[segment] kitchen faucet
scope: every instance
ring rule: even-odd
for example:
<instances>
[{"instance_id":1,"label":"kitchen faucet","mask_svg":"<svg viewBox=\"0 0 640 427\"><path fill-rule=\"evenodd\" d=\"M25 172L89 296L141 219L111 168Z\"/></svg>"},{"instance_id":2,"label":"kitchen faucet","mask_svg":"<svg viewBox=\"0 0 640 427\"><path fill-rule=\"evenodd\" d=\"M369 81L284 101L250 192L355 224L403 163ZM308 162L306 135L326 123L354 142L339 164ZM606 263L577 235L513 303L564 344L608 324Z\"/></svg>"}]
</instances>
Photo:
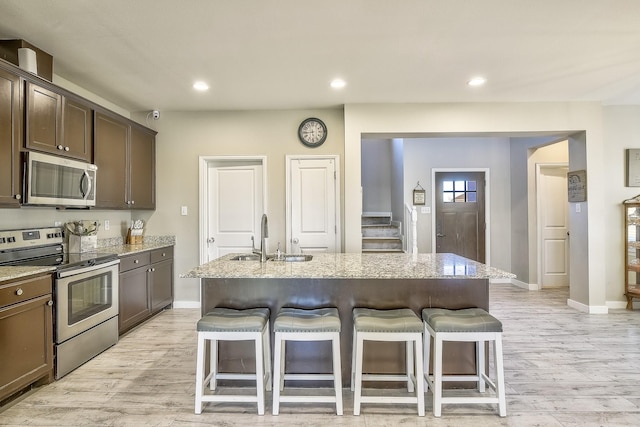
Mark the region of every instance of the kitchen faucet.
<instances>
[{"instance_id":1,"label":"kitchen faucet","mask_svg":"<svg viewBox=\"0 0 640 427\"><path fill-rule=\"evenodd\" d=\"M258 251L255 247L255 242L252 243L252 253L260 255L260 262L267 262L267 252L265 240L268 236L268 224L267 215L263 213L261 221L261 233L260 250ZM252 235L252 242L254 239Z\"/></svg>"}]
</instances>

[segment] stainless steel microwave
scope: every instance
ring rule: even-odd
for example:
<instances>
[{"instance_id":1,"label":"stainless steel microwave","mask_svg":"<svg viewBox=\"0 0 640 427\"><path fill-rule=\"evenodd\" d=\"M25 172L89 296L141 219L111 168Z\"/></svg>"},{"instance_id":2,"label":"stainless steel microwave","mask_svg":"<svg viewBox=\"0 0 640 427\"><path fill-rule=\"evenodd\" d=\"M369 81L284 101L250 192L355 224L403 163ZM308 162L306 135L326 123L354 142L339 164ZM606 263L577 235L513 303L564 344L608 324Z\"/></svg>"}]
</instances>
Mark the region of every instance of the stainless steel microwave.
<instances>
[{"instance_id":1,"label":"stainless steel microwave","mask_svg":"<svg viewBox=\"0 0 640 427\"><path fill-rule=\"evenodd\" d=\"M96 180L97 166L79 161L33 152L26 152L25 198L22 204L67 207L88 207L95 206L96 198Z\"/></svg>"}]
</instances>

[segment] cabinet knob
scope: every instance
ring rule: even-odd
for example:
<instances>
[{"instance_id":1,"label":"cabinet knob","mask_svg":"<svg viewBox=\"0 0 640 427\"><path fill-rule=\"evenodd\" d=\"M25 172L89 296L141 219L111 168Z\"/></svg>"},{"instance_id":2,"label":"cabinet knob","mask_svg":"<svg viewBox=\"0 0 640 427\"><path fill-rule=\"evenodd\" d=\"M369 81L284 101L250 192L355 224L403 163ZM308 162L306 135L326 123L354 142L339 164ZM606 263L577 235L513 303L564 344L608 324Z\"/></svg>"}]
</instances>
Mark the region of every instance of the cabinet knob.
<instances>
[{"instance_id":1,"label":"cabinet knob","mask_svg":"<svg viewBox=\"0 0 640 427\"><path fill-rule=\"evenodd\" d=\"M130 203L131 203L131 205L135 204L135 201L132 200Z\"/></svg>"},{"instance_id":2,"label":"cabinet knob","mask_svg":"<svg viewBox=\"0 0 640 427\"><path fill-rule=\"evenodd\" d=\"M65 148L61 145L57 145L57 147L56 148L60 150L62 150Z\"/></svg>"},{"instance_id":3,"label":"cabinet knob","mask_svg":"<svg viewBox=\"0 0 640 427\"><path fill-rule=\"evenodd\" d=\"M64 151L68 151L71 149L67 146L65 146L64 149Z\"/></svg>"},{"instance_id":4,"label":"cabinet knob","mask_svg":"<svg viewBox=\"0 0 640 427\"><path fill-rule=\"evenodd\" d=\"M137 260L136 258L134 261L135 264L138 264L139 262L138 258Z\"/></svg>"},{"instance_id":5,"label":"cabinet knob","mask_svg":"<svg viewBox=\"0 0 640 427\"><path fill-rule=\"evenodd\" d=\"M19 296L23 295L23 290L20 288L18 288L15 292L16 295Z\"/></svg>"},{"instance_id":6,"label":"cabinet knob","mask_svg":"<svg viewBox=\"0 0 640 427\"><path fill-rule=\"evenodd\" d=\"M16 194L14 197L15 197L15 199L19 200L21 199L21 195L20 194Z\"/></svg>"},{"instance_id":7,"label":"cabinet knob","mask_svg":"<svg viewBox=\"0 0 640 427\"><path fill-rule=\"evenodd\" d=\"M164 251L162 254L162 257L165 257L166 255L166 254Z\"/></svg>"},{"instance_id":8,"label":"cabinet knob","mask_svg":"<svg viewBox=\"0 0 640 427\"><path fill-rule=\"evenodd\" d=\"M49 300L47 303L48 306L53 306L53 304L54 304L52 300Z\"/></svg>"}]
</instances>

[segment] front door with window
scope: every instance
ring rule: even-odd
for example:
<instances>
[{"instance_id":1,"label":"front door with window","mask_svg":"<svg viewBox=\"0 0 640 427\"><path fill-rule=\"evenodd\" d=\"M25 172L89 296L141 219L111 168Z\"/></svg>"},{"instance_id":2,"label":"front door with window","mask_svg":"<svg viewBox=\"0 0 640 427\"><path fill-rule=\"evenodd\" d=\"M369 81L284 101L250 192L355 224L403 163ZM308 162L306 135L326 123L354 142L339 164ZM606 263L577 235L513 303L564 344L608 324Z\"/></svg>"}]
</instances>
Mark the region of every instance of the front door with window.
<instances>
[{"instance_id":1,"label":"front door with window","mask_svg":"<svg viewBox=\"0 0 640 427\"><path fill-rule=\"evenodd\" d=\"M461 172L435 172L436 204L436 253L453 253L483 263L485 262L485 205L484 201L485 179L485 172Z\"/></svg>"}]
</instances>

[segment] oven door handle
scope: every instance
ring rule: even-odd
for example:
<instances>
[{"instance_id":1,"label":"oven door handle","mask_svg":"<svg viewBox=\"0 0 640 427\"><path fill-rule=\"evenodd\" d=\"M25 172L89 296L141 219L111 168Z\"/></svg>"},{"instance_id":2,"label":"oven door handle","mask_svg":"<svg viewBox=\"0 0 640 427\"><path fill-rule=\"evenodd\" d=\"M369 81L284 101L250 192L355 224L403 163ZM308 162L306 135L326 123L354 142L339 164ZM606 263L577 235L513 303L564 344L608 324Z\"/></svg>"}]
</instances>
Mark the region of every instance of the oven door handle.
<instances>
[{"instance_id":1,"label":"oven door handle","mask_svg":"<svg viewBox=\"0 0 640 427\"><path fill-rule=\"evenodd\" d=\"M120 263L119 259L108 262L92 265L86 267L76 268L72 268L58 272L57 275L58 278L63 278L88 272L95 271L105 268L107 268Z\"/></svg>"}]
</instances>

